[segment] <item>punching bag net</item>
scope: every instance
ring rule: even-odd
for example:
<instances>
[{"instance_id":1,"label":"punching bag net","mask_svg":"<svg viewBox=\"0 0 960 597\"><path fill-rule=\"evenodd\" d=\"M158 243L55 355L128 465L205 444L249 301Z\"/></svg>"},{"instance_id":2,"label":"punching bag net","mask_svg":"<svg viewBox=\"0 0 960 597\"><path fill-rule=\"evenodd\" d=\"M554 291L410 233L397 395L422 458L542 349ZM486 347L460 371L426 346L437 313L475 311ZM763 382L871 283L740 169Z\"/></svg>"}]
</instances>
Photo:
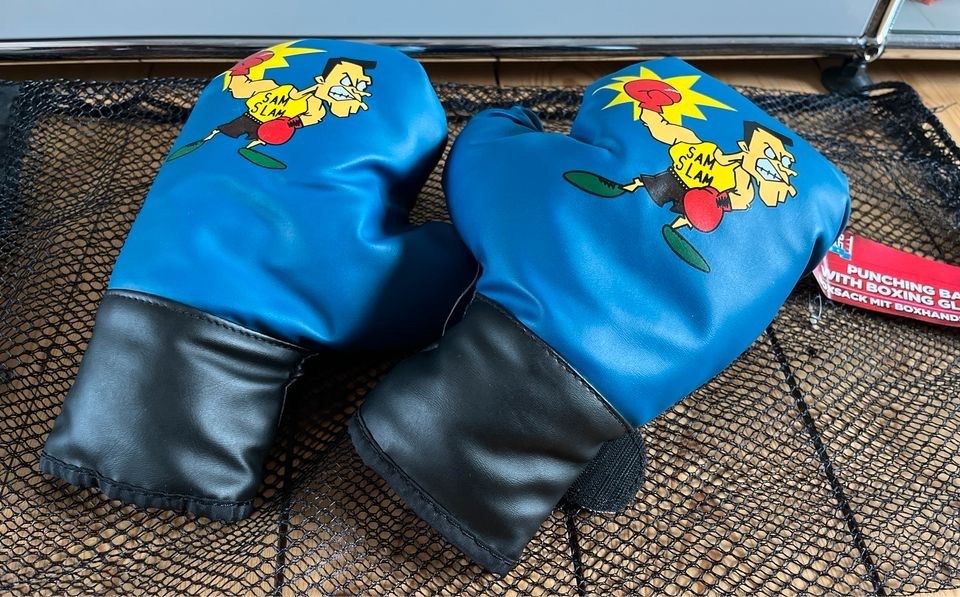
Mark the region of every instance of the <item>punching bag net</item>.
<instances>
[{"instance_id":1,"label":"punching bag net","mask_svg":"<svg viewBox=\"0 0 960 597\"><path fill-rule=\"evenodd\" d=\"M166 79L110 83L66 82L0 83L0 592L29 594L182 593L193 594L277 593L524 594L720 593L807 594L919 593L960 586L960 335L958 331L843 307L823 298L811 278L803 279L766 333L726 372L644 428L648 472L634 503L620 514L595 514L563 503L545 523L516 570L501 579L472 565L406 509L375 474L362 465L345 438L344 423L400 354L357 355L315 366L293 391L252 517L230 525L163 511L135 509L38 474L38 456L78 368L115 256L162 161L204 83L198 80ZM848 174L853 195L852 231L918 254L960 264L960 151L907 85L883 84L862 95L844 96L744 90L756 103L789 124ZM440 85L453 136L480 108L521 103L541 114L550 130L568 130L583 90ZM418 221L446 218L438 168L423 191L413 218ZM757 238L756 258L762 258L764 238Z\"/></svg>"}]
</instances>

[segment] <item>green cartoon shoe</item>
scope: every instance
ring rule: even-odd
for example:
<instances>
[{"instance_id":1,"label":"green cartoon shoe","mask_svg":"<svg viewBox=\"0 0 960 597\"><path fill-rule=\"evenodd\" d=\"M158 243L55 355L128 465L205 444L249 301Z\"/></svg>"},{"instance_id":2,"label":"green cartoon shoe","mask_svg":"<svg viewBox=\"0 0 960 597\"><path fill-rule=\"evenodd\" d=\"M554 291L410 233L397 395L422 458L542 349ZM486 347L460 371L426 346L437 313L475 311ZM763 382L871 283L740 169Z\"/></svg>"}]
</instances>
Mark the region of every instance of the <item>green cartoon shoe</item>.
<instances>
[{"instance_id":1,"label":"green cartoon shoe","mask_svg":"<svg viewBox=\"0 0 960 597\"><path fill-rule=\"evenodd\" d=\"M615 198L625 193L626 189L621 185L613 181L593 173L585 171L568 171L563 174L564 178L571 184L588 193L605 198Z\"/></svg>"},{"instance_id":2,"label":"green cartoon shoe","mask_svg":"<svg viewBox=\"0 0 960 597\"><path fill-rule=\"evenodd\" d=\"M274 169L286 169L286 164L272 157L265 154L249 148L243 147L238 150L238 153L243 157L254 164L265 168Z\"/></svg>"},{"instance_id":3,"label":"green cartoon shoe","mask_svg":"<svg viewBox=\"0 0 960 597\"><path fill-rule=\"evenodd\" d=\"M172 152L164 162L169 162L184 156L200 148L205 142L204 140L199 140L187 144Z\"/></svg>"},{"instance_id":4,"label":"green cartoon shoe","mask_svg":"<svg viewBox=\"0 0 960 597\"><path fill-rule=\"evenodd\" d=\"M710 272L710 266L699 252L695 249L691 243L684 238L673 228L669 224L662 227L662 234L669 247L672 249L675 254L688 264L697 269L706 273Z\"/></svg>"}]
</instances>

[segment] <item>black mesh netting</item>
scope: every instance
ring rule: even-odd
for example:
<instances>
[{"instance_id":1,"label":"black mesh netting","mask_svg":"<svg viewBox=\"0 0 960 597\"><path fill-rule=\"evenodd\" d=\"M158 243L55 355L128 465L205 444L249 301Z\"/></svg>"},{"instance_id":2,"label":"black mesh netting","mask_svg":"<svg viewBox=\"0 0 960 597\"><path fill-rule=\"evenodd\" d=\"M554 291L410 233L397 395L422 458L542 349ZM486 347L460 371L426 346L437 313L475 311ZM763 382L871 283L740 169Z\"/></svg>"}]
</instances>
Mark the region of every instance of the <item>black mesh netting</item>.
<instances>
[{"instance_id":1,"label":"black mesh netting","mask_svg":"<svg viewBox=\"0 0 960 597\"><path fill-rule=\"evenodd\" d=\"M960 335L955 331L859 311L823 299L809 278L800 284L765 335L725 373L645 428L650 471L634 505L621 515L596 515L563 505L543 526L516 571L500 579L468 563L401 504L377 477L360 463L345 438L344 421L400 354L353 357L312 372L296 387L252 517L235 525L128 507L38 475L37 458L77 368L115 256L158 167L203 84L199 81L171 79L113 83L23 82L10 106L5 141L0 133L0 591L29 593L296 593L312 589L324 593L612 594L686 593L845 594L925 592L960 586ZM856 97L745 90L753 99L809 139L845 170L853 184L853 230L923 255L960 263L960 151L907 85L885 85ZM447 85L440 87L454 134L471 114L488 105L521 102L539 112L554 131L568 127L581 90L511 89ZM445 216L438 175L425 188L414 219ZM0 121L14 89L0 85Z\"/></svg>"}]
</instances>

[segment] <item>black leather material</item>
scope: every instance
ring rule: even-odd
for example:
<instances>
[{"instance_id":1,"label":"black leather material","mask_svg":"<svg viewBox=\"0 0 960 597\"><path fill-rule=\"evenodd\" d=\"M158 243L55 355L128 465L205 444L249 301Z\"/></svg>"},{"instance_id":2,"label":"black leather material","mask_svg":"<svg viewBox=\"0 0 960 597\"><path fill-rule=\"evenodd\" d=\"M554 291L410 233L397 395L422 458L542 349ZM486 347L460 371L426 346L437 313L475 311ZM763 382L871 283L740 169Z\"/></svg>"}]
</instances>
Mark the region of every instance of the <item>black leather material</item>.
<instances>
[{"instance_id":1,"label":"black leather material","mask_svg":"<svg viewBox=\"0 0 960 597\"><path fill-rule=\"evenodd\" d=\"M178 510L222 520L235 520L249 515L284 402L286 387L298 375L305 351L205 313L151 295L128 291L108 291L99 308L94 335L85 353L80 370L41 456L41 471L81 487L96 487L109 497L141 506Z\"/></svg>"},{"instance_id":2,"label":"black leather material","mask_svg":"<svg viewBox=\"0 0 960 597\"><path fill-rule=\"evenodd\" d=\"M487 298L478 295L462 322L450 329L437 346L400 363L370 395L350 424L350 435L362 460L379 473L414 511L472 559L493 572L506 573L515 565L524 547L605 442L629 432L629 426L615 410L560 357L529 330Z\"/></svg>"}]
</instances>

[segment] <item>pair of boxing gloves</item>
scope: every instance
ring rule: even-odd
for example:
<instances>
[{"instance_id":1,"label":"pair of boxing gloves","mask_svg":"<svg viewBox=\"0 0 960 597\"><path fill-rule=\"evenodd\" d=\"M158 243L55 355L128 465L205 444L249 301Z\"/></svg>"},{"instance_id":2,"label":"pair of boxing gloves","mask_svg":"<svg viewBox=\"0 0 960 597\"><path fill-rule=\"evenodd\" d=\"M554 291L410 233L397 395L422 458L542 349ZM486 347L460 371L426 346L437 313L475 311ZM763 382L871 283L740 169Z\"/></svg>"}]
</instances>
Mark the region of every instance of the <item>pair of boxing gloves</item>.
<instances>
[{"instance_id":1,"label":"pair of boxing gloves","mask_svg":"<svg viewBox=\"0 0 960 597\"><path fill-rule=\"evenodd\" d=\"M408 211L442 151L448 133L444 112L420 64L392 49L339 41L303 40L260 51L217 78L206 88L158 175L119 255L79 372L40 459L43 472L129 503L232 521L249 515L289 386L299 377L304 361L341 351L432 346L398 365L368 397L348 427L357 452L413 510L474 561L499 574L511 569L542 522L605 446L624 438L721 371L762 333L799 279L817 264L846 222L850 203L845 177L802 139L728 87L674 58L630 66L589 86L570 135L544 132L535 114L521 107L485 110L468 123L450 151L443 182L453 223L408 224ZM472 296L462 320L446 326L459 301Z\"/></svg>"}]
</instances>

